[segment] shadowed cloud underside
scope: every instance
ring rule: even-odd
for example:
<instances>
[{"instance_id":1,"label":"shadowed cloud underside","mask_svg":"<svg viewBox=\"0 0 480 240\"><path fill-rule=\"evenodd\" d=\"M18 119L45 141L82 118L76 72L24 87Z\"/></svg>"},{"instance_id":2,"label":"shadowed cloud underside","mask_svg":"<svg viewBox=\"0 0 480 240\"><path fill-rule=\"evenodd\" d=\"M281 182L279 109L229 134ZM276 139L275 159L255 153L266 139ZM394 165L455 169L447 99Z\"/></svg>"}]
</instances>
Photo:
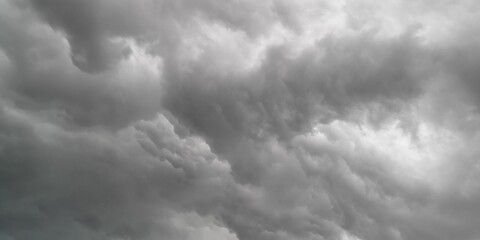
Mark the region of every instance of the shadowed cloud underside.
<instances>
[{"instance_id":1,"label":"shadowed cloud underside","mask_svg":"<svg viewBox=\"0 0 480 240\"><path fill-rule=\"evenodd\" d=\"M480 169L479 165L480 123L480 50L480 4L473 0L447 1L300 0L233 1L215 0L0 0L0 239L13 240L194 240L480 240Z\"/></svg>"}]
</instances>

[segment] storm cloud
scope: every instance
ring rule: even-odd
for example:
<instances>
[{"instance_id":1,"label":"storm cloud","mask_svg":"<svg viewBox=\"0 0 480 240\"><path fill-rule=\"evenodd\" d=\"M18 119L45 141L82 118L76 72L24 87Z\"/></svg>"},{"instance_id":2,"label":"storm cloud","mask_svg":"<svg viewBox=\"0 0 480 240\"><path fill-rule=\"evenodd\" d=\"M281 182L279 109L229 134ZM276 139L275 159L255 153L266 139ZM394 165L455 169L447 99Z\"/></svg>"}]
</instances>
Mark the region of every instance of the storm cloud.
<instances>
[{"instance_id":1,"label":"storm cloud","mask_svg":"<svg viewBox=\"0 0 480 240\"><path fill-rule=\"evenodd\" d=\"M480 4L475 1L445 1L301 0L234 1L214 0L0 0L0 239L15 240L45 239L152 240L200 239L264 240L471 240L480 238L480 170L479 166L480 122L480 47L477 36L480 31Z\"/></svg>"}]
</instances>

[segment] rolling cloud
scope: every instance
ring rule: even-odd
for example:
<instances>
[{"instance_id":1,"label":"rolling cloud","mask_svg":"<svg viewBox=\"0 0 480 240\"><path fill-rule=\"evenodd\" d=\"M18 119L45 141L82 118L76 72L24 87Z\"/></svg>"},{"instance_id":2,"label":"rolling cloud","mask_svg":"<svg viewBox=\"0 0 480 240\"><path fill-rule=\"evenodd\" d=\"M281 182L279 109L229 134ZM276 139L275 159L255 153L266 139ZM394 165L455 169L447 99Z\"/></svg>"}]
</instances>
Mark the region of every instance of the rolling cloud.
<instances>
[{"instance_id":1,"label":"rolling cloud","mask_svg":"<svg viewBox=\"0 0 480 240\"><path fill-rule=\"evenodd\" d=\"M479 41L480 4L475 1L388 1L278 0L257 1L189 0L5 0L0 3L0 239L15 240L43 239L154 240L198 239L264 240L471 240L480 238L480 170L479 166L480 122Z\"/></svg>"}]
</instances>

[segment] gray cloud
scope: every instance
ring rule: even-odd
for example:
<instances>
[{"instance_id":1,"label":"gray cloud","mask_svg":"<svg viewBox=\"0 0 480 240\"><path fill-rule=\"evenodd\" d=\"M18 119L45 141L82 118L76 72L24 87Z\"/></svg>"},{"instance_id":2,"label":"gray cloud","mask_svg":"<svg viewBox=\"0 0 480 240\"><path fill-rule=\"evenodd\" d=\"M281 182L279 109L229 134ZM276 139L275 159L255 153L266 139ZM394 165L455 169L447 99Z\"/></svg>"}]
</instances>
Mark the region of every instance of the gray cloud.
<instances>
[{"instance_id":1,"label":"gray cloud","mask_svg":"<svg viewBox=\"0 0 480 240\"><path fill-rule=\"evenodd\" d=\"M334 240L357 239L407 240L414 239L474 239L480 237L477 230L479 197L478 172L478 98L476 42L472 38L478 32L476 4L466 1L439 4L426 1L415 3L362 1L339 3L335 1L179 1L72 1L43 0L39 1L3 1L0 8L0 239L240 239L319 239Z\"/></svg>"}]
</instances>

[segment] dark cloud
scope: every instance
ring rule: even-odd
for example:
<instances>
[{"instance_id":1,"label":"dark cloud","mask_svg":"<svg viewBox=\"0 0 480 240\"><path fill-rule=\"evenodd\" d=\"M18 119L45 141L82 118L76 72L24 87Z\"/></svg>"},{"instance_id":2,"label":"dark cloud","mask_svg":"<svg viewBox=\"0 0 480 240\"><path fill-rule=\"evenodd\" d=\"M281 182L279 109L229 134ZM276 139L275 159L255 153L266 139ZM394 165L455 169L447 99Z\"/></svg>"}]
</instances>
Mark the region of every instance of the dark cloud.
<instances>
[{"instance_id":1,"label":"dark cloud","mask_svg":"<svg viewBox=\"0 0 480 240\"><path fill-rule=\"evenodd\" d=\"M477 230L479 197L478 172L478 98L476 41L477 23L476 4L467 1L435 3L424 1L413 4L393 0L380 3L367 0L339 3L335 1L240 1L228 2L217 0L187 1L40 0L36 1L3 1L0 5L0 239L137 239L141 240L158 239L324 239L328 240L375 239L409 240L414 239L474 239L480 236Z\"/></svg>"},{"instance_id":2,"label":"dark cloud","mask_svg":"<svg viewBox=\"0 0 480 240\"><path fill-rule=\"evenodd\" d=\"M352 109L373 103L389 108L387 114L400 109L403 104L421 95L429 77L428 68L429 56L416 43L412 33L409 32L397 39L379 42L369 36L360 36L353 39L325 39L293 58L286 47L273 47L267 51L265 58L259 68L245 76L231 76L227 82L223 76L202 71L211 61L201 61L199 66L192 67L192 71L175 73L167 84L169 89L164 100L168 109L212 141L212 146L221 152L242 144L237 142L246 139L256 139L262 141L271 137L287 140L298 134L309 131L316 122L329 122L335 119L348 117Z\"/></svg>"}]
</instances>

